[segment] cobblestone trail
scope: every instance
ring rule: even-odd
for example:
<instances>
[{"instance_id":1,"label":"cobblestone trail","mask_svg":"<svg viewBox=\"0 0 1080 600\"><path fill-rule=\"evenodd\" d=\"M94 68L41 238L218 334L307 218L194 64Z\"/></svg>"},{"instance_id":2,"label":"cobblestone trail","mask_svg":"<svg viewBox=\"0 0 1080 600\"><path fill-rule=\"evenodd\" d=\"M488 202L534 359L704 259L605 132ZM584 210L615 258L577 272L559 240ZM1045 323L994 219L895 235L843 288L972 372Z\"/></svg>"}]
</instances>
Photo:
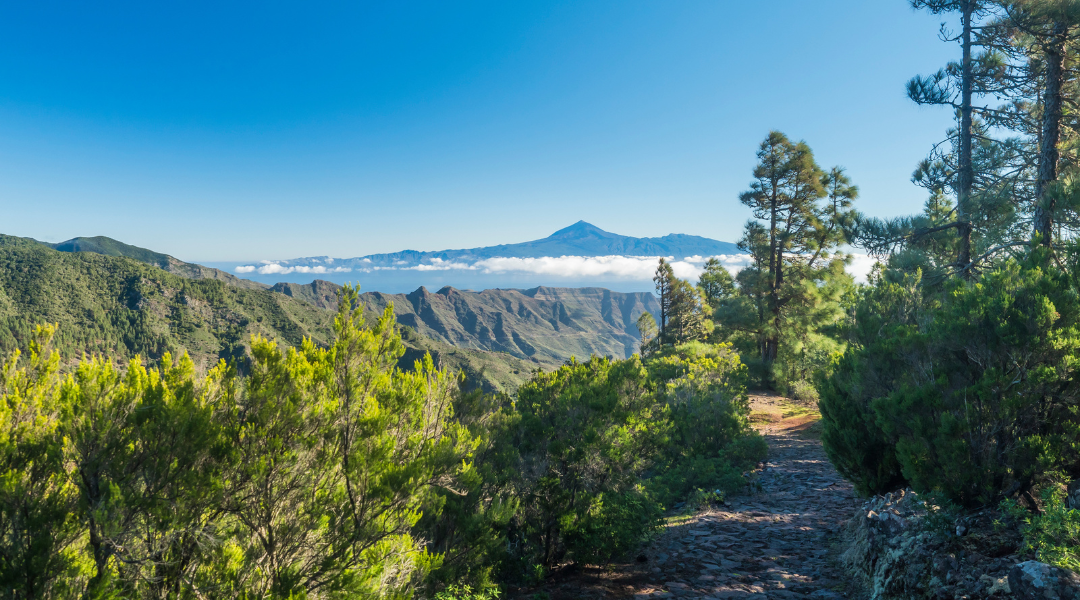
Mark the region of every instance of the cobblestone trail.
<instances>
[{"instance_id":1,"label":"cobblestone trail","mask_svg":"<svg viewBox=\"0 0 1080 600\"><path fill-rule=\"evenodd\" d=\"M733 497L725 505L697 513L687 523L672 527L644 551L647 561L637 567L645 572L634 582L634 599L667 597L733 599L823 599L846 598L844 577L834 562L832 547L841 522L852 515L857 504L851 485L842 479L828 461L819 441L777 427L764 430L770 447L770 455L759 480L762 488L753 494Z\"/></svg>"}]
</instances>

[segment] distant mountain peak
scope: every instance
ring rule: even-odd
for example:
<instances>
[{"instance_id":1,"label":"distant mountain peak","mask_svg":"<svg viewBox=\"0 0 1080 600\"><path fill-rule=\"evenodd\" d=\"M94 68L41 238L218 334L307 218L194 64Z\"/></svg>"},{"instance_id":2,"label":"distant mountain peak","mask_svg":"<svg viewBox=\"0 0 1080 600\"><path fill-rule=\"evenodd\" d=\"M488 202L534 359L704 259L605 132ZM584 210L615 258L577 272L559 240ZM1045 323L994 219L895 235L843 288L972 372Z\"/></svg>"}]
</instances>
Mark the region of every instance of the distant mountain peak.
<instances>
[{"instance_id":1,"label":"distant mountain peak","mask_svg":"<svg viewBox=\"0 0 1080 600\"><path fill-rule=\"evenodd\" d=\"M579 220L578 222L557 231L548 237L548 239L563 238L577 238L584 237L589 235L601 237L611 237L615 235L583 220Z\"/></svg>"}]
</instances>

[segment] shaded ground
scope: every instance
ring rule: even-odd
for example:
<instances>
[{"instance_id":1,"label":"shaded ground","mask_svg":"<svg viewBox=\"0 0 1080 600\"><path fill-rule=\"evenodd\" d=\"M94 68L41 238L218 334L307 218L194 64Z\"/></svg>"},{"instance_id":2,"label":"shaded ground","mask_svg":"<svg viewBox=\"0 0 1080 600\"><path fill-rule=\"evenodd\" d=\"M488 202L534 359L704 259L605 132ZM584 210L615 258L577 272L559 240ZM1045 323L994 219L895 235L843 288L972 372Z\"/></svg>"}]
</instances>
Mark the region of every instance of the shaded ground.
<instances>
[{"instance_id":1,"label":"shaded ground","mask_svg":"<svg viewBox=\"0 0 1080 600\"><path fill-rule=\"evenodd\" d=\"M767 438L771 452L748 494L732 497L723 505L710 507L684 517L670 519L667 527L638 557L639 562L611 566L607 569L588 568L559 575L541 591L553 600L575 598L744 598L757 600L803 598L827 599L847 597L842 573L833 560L833 546L842 520L849 518L857 504L851 486L840 477L828 461L815 434L816 413L774 396L753 396L752 405L755 425Z\"/></svg>"}]
</instances>

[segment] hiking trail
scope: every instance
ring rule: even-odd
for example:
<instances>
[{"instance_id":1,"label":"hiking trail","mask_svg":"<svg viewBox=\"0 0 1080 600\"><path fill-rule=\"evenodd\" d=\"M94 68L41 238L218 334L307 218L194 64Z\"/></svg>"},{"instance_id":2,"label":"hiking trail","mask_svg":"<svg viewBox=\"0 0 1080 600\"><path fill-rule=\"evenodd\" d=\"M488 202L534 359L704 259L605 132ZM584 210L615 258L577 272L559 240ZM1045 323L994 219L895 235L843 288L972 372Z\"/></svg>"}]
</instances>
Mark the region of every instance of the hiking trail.
<instances>
[{"instance_id":1,"label":"hiking trail","mask_svg":"<svg viewBox=\"0 0 1080 600\"><path fill-rule=\"evenodd\" d=\"M846 593L845 577L836 562L835 547L842 522L851 517L858 504L851 485L841 478L827 458L813 430L818 415L808 410L789 416L791 405L781 397L752 395L754 424L768 440L769 455L749 493L730 496L724 504L707 508L679 520L674 520L642 551L638 561L605 569L589 569L546 589L551 598L632 598L639 600L662 598L742 599L752 600L801 599L829 600L853 597Z\"/></svg>"}]
</instances>

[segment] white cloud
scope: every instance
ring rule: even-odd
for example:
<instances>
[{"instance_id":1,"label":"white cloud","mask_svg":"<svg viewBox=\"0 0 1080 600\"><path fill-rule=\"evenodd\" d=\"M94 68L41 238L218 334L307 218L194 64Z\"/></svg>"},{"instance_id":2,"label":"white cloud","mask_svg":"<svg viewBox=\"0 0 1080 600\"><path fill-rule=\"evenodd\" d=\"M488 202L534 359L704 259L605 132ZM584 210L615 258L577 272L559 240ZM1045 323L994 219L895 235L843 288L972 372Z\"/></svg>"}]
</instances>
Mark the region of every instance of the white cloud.
<instances>
[{"instance_id":1,"label":"white cloud","mask_svg":"<svg viewBox=\"0 0 1080 600\"><path fill-rule=\"evenodd\" d=\"M471 263L452 261L434 258L428 263L409 266L376 266L360 268L359 272L410 270L423 272L436 271L481 271L486 274L525 273L572 278L601 277L626 280L650 280L654 274L659 257L644 257L614 255L593 257L573 256L527 258L501 257L490 258ZM672 257L666 257L677 277L695 282L704 270L704 264L711 258L717 259L733 275L749 264L749 254L734 254L709 257L696 255L676 260ZM343 267L330 268L326 266L289 266L269 261L262 261L257 265L236 266L234 272L243 274L256 272L263 275L300 273L305 274L319 274L352 272L353 268ZM852 255L852 263L847 269L859 283L864 283L876 260L865 255Z\"/></svg>"},{"instance_id":2,"label":"white cloud","mask_svg":"<svg viewBox=\"0 0 1080 600\"><path fill-rule=\"evenodd\" d=\"M590 257L574 256L523 258L497 257L478 261L475 266L489 273L523 272L571 277L608 276L630 279L648 279L655 268L656 258L613 256Z\"/></svg>"},{"instance_id":3,"label":"white cloud","mask_svg":"<svg viewBox=\"0 0 1080 600\"><path fill-rule=\"evenodd\" d=\"M261 266L247 265L235 267L234 270L237 273L249 273L256 272L263 275L272 274L289 274L293 273L314 274L321 274L351 272L351 268L344 267L328 268L324 266L285 266L280 264L267 261L261 261Z\"/></svg>"},{"instance_id":4,"label":"white cloud","mask_svg":"<svg viewBox=\"0 0 1080 600\"><path fill-rule=\"evenodd\" d=\"M473 267L482 269L486 273L523 272L572 278L587 277L611 277L630 280L648 280L653 276L659 257L641 257L613 255L593 257L574 256L522 258L497 257L476 262ZM703 264L707 259L700 257L692 257L682 260L668 259L676 276L686 279L697 279L703 270ZM746 264L746 258L741 255L716 257L728 268L736 271Z\"/></svg>"},{"instance_id":5,"label":"white cloud","mask_svg":"<svg viewBox=\"0 0 1080 600\"><path fill-rule=\"evenodd\" d=\"M846 268L847 272L851 274L857 283L867 283L868 276L873 267L879 260L863 254L853 254L851 263Z\"/></svg>"},{"instance_id":6,"label":"white cloud","mask_svg":"<svg viewBox=\"0 0 1080 600\"><path fill-rule=\"evenodd\" d=\"M476 270L478 266L459 262L445 261L439 258L433 258L431 264L421 264L409 267L401 267L402 270L433 271L460 270Z\"/></svg>"}]
</instances>

